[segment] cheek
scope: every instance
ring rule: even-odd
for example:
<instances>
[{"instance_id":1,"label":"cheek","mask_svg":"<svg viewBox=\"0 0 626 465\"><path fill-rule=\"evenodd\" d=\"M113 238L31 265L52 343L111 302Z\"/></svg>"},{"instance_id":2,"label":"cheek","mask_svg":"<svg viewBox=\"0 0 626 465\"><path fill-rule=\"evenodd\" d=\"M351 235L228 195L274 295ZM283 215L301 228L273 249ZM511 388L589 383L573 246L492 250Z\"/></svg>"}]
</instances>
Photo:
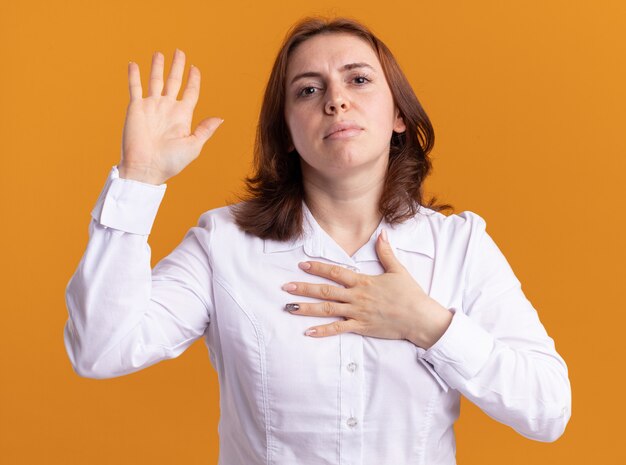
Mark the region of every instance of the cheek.
<instances>
[{"instance_id":1,"label":"cheek","mask_svg":"<svg viewBox=\"0 0 626 465\"><path fill-rule=\"evenodd\" d=\"M297 122L290 127L292 127L291 131L292 139L293 140L295 144L301 143L304 139L304 137L301 124L298 124Z\"/></svg>"},{"instance_id":2,"label":"cheek","mask_svg":"<svg viewBox=\"0 0 626 465\"><path fill-rule=\"evenodd\" d=\"M393 128L395 115L392 107L389 107L388 102L382 100L377 102L373 102L369 112L371 116L368 118L372 127L371 129L378 134L382 134L387 132L391 132Z\"/></svg>"},{"instance_id":3,"label":"cheek","mask_svg":"<svg viewBox=\"0 0 626 465\"><path fill-rule=\"evenodd\" d=\"M393 126L394 111L392 98L384 94L376 93L370 94L363 94L353 108L363 119L370 126L370 130L377 132L385 131L389 125Z\"/></svg>"},{"instance_id":4,"label":"cheek","mask_svg":"<svg viewBox=\"0 0 626 465\"><path fill-rule=\"evenodd\" d=\"M311 118L304 115L297 115L292 114L288 123L292 137L296 141L301 141L306 140L312 136L310 136L311 130Z\"/></svg>"}]
</instances>

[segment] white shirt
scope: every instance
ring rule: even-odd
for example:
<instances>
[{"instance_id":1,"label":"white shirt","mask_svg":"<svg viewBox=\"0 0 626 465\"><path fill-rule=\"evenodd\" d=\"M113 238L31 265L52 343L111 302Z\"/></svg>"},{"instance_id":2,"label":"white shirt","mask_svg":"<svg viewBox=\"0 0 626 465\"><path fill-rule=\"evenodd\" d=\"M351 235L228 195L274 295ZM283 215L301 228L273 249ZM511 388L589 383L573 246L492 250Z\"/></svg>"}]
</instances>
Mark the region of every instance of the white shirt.
<instances>
[{"instance_id":1,"label":"white shirt","mask_svg":"<svg viewBox=\"0 0 626 465\"><path fill-rule=\"evenodd\" d=\"M170 254L151 269L148 237L167 185L158 186L120 178L114 165L92 213L87 248L65 291L69 318L64 329L65 346L74 370L83 377L102 378L121 376L177 356L203 336L220 382L219 465L308 465L455 464L454 426L462 394L493 418L512 427L523 436L540 441L555 441L563 432L571 414L571 392L567 368L502 253L486 231L484 219L469 210L448 216L423 207L414 218L393 228L383 220L371 238L351 257L319 226L304 203L306 233L302 239L286 242L267 240L240 231L229 214L229 206L206 211ZM341 265L360 273L376 275L384 272L375 252L375 240L384 226L395 254L419 284L431 297L454 313L451 324L441 338L427 351L406 340L392 340L347 333L317 339L303 335L307 328L341 319L290 314L282 309L287 302L320 300L287 294L280 286L289 281L340 284L300 271L298 261L314 260Z\"/></svg>"}]
</instances>

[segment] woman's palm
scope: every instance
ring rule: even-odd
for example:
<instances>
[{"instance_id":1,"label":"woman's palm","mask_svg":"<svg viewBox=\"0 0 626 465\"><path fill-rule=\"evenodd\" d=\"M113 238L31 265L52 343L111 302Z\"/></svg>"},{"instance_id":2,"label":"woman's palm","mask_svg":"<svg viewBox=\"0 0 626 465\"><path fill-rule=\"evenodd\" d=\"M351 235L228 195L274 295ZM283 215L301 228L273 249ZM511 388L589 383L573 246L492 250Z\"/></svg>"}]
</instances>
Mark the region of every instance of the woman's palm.
<instances>
[{"instance_id":1,"label":"woman's palm","mask_svg":"<svg viewBox=\"0 0 626 465\"><path fill-rule=\"evenodd\" d=\"M191 134L191 126L193 111L199 98L200 80L200 71L195 67L191 66L187 83L181 100L177 100L184 69L185 57L182 51L176 50L167 82L163 82L164 58L159 52L154 54L149 84L148 96L143 99L139 67L134 63L129 63L129 84L130 98L123 132L121 161L119 167L121 176L152 183L159 184L177 174L198 156L204 144L212 135L223 120L216 118L209 118L202 121Z\"/></svg>"}]
</instances>

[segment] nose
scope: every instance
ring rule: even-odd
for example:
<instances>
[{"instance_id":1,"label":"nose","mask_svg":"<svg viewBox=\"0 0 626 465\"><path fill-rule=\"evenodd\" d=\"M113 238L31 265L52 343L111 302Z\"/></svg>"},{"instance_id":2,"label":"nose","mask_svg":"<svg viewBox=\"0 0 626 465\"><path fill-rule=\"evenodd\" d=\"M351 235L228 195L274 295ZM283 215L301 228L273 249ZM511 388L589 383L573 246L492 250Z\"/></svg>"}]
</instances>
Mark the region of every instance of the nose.
<instances>
[{"instance_id":1,"label":"nose","mask_svg":"<svg viewBox=\"0 0 626 465\"><path fill-rule=\"evenodd\" d=\"M345 111L349 109L350 105L348 101L339 91L333 91L328 93L328 99L325 105L325 111L330 114L338 112L340 110Z\"/></svg>"}]
</instances>

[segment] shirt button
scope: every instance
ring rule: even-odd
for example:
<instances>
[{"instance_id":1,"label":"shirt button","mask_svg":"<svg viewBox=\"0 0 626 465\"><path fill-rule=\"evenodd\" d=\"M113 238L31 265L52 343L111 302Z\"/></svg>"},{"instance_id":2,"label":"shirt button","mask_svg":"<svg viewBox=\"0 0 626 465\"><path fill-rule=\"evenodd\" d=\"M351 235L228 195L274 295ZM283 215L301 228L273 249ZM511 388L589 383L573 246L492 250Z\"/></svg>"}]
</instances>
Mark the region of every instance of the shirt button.
<instances>
[{"instance_id":1,"label":"shirt button","mask_svg":"<svg viewBox=\"0 0 626 465\"><path fill-rule=\"evenodd\" d=\"M352 362L347 365L347 367L348 371L353 372L355 372L357 368L357 364L353 362Z\"/></svg>"},{"instance_id":2,"label":"shirt button","mask_svg":"<svg viewBox=\"0 0 626 465\"><path fill-rule=\"evenodd\" d=\"M352 428L356 426L357 424L357 419L353 417L350 417L347 421L347 425Z\"/></svg>"}]
</instances>

